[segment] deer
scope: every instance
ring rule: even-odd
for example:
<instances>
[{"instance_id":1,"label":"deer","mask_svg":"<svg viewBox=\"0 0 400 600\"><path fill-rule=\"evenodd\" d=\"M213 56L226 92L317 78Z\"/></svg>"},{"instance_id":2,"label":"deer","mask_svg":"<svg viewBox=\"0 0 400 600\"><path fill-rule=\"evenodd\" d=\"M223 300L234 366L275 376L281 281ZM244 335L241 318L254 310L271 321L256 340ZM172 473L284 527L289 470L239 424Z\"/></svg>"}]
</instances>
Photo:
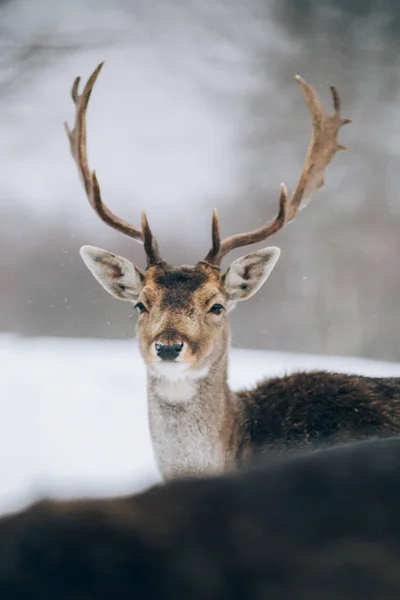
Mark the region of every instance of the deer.
<instances>
[{"instance_id":1,"label":"deer","mask_svg":"<svg viewBox=\"0 0 400 600\"><path fill-rule=\"evenodd\" d=\"M234 473L178 479L153 486L135 495L106 499L40 500L17 513L5 515L0 519L0 597L9 600L115 600L149 599L154 600L238 600L244 598L248 600L397 600L400 596L400 441L400 437L355 443L278 457Z\"/></svg>"},{"instance_id":2,"label":"deer","mask_svg":"<svg viewBox=\"0 0 400 600\"><path fill-rule=\"evenodd\" d=\"M212 216L212 244L209 253L194 266L172 266L163 259L145 212L141 214L141 227L136 227L116 216L102 200L96 172L89 169L86 144L86 114L92 90L104 63L99 63L79 94L80 77L75 79L72 89L72 97L75 107L75 121L72 129L65 123L71 153L90 204L100 218L109 226L143 244L147 263L144 271L126 258L97 247L86 245L79 250L85 264L102 287L116 299L132 303L138 312L136 328L138 344L147 369L147 390L149 429L158 469L165 480L184 475L211 474L243 467L260 455L295 451L300 448L375 437L386 437L400 432L400 379L371 377L322 371L300 372L263 380L253 389L233 391L228 384L228 363L230 344L229 314L238 303L252 297L268 279L280 256L280 249L274 246L258 249L233 261L224 273L221 269L221 260L233 249L265 241L295 219L299 211L323 185L326 168L338 151L346 149L338 140L339 129L352 120L341 117L339 93L332 85L333 114L327 113L313 86L297 75L296 77L312 119L312 133L303 168L289 201L286 186L282 183L277 215L259 228L221 239L218 213L215 209Z\"/></svg>"}]
</instances>

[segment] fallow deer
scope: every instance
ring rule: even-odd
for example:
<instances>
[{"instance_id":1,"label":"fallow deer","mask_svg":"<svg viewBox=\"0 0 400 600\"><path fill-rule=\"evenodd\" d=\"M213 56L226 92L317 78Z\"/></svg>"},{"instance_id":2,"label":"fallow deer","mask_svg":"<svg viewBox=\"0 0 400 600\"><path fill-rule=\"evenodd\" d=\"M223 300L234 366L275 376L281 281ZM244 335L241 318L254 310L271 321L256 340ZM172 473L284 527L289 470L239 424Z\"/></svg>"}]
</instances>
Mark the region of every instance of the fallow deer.
<instances>
[{"instance_id":1,"label":"fallow deer","mask_svg":"<svg viewBox=\"0 0 400 600\"><path fill-rule=\"evenodd\" d=\"M215 477L174 481L154 487L135 496L103 500L42 501L17 514L0 518L0 598L7 600L243 600L397 600L400 596L400 442L400 438L364 442L272 460L268 464L249 471Z\"/></svg>"},{"instance_id":2,"label":"fallow deer","mask_svg":"<svg viewBox=\"0 0 400 600\"><path fill-rule=\"evenodd\" d=\"M115 298L134 303L138 313L137 334L140 350L147 367L149 426L158 466L165 479L185 474L218 472L236 467L260 452L282 452L309 445L334 443L340 440L354 440L372 436L386 436L400 432L400 379L381 379L324 372L300 373L264 381L253 390L234 393L227 383L228 354L230 341L228 314L238 302L250 298L265 282L279 258L280 250L274 246L260 249L235 260L225 272L221 272L221 260L234 248L258 243L276 233L296 217L298 211L324 183L324 171L337 151L345 148L336 140L340 128L351 120L341 117L338 91L332 86L334 112L329 116L320 102L315 89L300 77L296 76L312 118L312 134L303 169L292 196L288 202L286 188L282 183L277 216L260 228L221 239L217 211L212 216L212 247L205 257L194 266L173 267L163 260L144 211L140 229L120 219L103 203L96 174L89 169L86 146L86 113L92 89L102 67L102 62L89 78L82 93L78 93L80 77L73 83L72 96L76 109L74 129L70 130L66 124L72 154L91 205L103 221L117 230L143 243L148 265L144 272L125 258L93 246L83 246L80 251L85 264L103 287Z\"/></svg>"}]
</instances>

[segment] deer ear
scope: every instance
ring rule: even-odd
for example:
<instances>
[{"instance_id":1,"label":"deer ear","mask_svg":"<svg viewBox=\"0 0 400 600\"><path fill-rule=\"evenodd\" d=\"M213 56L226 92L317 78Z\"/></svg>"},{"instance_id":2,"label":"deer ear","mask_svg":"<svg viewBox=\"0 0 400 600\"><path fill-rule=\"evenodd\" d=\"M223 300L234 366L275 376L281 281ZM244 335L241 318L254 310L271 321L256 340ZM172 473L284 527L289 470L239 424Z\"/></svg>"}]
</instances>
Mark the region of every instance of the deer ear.
<instances>
[{"instance_id":1,"label":"deer ear","mask_svg":"<svg viewBox=\"0 0 400 600\"><path fill-rule=\"evenodd\" d=\"M224 278L225 291L228 299L228 310L233 309L237 301L246 300L256 293L268 278L279 258L280 254L280 249L276 247L269 247L251 253L234 261L225 273Z\"/></svg>"},{"instance_id":2,"label":"deer ear","mask_svg":"<svg viewBox=\"0 0 400 600\"><path fill-rule=\"evenodd\" d=\"M130 301L136 301L143 287L144 276L142 272L128 260L124 258L97 247L89 246L83 246L80 250L80 254L84 262L95 278L102 286L106 290L113 296L121 300Z\"/></svg>"}]
</instances>

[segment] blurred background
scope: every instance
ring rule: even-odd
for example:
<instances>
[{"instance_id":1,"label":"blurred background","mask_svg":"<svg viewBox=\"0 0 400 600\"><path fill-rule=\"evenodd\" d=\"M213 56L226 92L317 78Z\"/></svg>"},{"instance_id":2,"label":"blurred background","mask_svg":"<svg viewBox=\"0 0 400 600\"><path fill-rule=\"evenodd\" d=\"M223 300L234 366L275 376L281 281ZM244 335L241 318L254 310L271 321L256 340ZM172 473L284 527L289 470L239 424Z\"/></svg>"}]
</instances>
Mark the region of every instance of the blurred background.
<instances>
[{"instance_id":1,"label":"blurred background","mask_svg":"<svg viewBox=\"0 0 400 600\"><path fill-rule=\"evenodd\" d=\"M400 137L400 4L394 0L68 0L2 0L0 4L0 216L0 331L33 336L129 338L134 335L135 314L131 306L113 299L98 286L77 254L82 243L96 245L124 255L143 267L143 247L106 227L92 211L82 189L62 125L74 117L70 88L76 75L86 78L100 61L106 61L92 97L88 121L89 164L97 171L105 202L120 216L139 225L140 212L145 207L166 259L175 264L193 264L209 250L211 210L218 206L224 235L258 226L275 214L281 180L292 190L302 166L310 135L310 119L294 76L297 72L316 86L328 108L331 104L329 85L336 85L341 94L343 116L354 119L339 136L350 150L337 156L327 171L326 186L294 223L270 242L283 248L280 262L263 290L232 313L233 345L241 347L366 357L400 361L398 304L400 293L400 200L398 196ZM241 249L228 257L232 259L245 252Z\"/></svg>"},{"instance_id":2,"label":"blurred background","mask_svg":"<svg viewBox=\"0 0 400 600\"><path fill-rule=\"evenodd\" d=\"M293 189L302 168L311 130L310 118L294 75L298 73L316 86L326 106L331 109L330 84L336 85L341 95L343 116L354 119L339 135L350 151L338 154L326 172L326 185L293 224L267 242L283 249L280 261L264 288L232 313L233 343L229 380L234 389L250 386L262 377L302 369L323 368L372 375L400 375L400 320L397 315L400 292L400 200L398 196L400 153L400 4L393 0L0 0L0 513L44 495L104 495L132 491L159 479L148 431L145 370L134 339L136 312L130 305L113 299L97 284L78 255L81 244L93 244L128 257L141 267L145 264L142 246L105 226L89 206L70 154L62 122L73 123L74 111L69 89L77 74L86 79L101 60L106 62L92 95L88 119L89 166L96 169L105 202L123 219L139 224L141 210L145 207L165 258L173 264L194 264L211 246L211 211L218 206L223 236L259 226L276 214L280 182ZM231 254L225 264L249 250L241 248Z\"/></svg>"}]
</instances>

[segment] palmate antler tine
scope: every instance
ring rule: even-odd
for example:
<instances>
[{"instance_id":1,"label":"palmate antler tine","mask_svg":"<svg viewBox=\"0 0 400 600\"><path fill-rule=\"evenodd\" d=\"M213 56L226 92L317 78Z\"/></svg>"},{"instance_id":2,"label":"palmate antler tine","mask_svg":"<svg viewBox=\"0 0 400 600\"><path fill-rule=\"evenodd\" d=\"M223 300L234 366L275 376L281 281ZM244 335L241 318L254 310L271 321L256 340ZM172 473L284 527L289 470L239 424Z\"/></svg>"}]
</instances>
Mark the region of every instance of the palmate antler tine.
<instances>
[{"instance_id":1,"label":"palmate antler tine","mask_svg":"<svg viewBox=\"0 0 400 600\"><path fill-rule=\"evenodd\" d=\"M348 148L338 142L337 138L340 128L351 121L350 119L342 118L340 114L340 98L335 86L330 86L334 108L333 115L328 115L320 101L314 87L306 83L304 79L297 75L296 79L300 85L312 119L312 134L301 175L289 202L288 207L287 222L293 220L296 216L300 207L305 207L309 202L317 190L323 187L325 170L337 152Z\"/></svg>"},{"instance_id":2,"label":"palmate antler tine","mask_svg":"<svg viewBox=\"0 0 400 600\"><path fill-rule=\"evenodd\" d=\"M305 161L299 180L288 203L287 194L285 185L281 183L281 193L279 201L279 210L277 216L265 225L250 232L235 234L221 241L215 239L215 233L220 227L213 224L213 245L204 261L218 265L226 254L236 248L260 242L265 240L273 235L296 217L300 206L305 206L310 200L315 192L323 186L325 170L337 151L346 149L346 147L338 143L337 136L340 128L352 120L342 118L340 114L340 97L335 87L331 86L331 92L333 97L334 111L332 115L327 115L313 86L309 85L300 76L296 76L312 118L312 134Z\"/></svg>"},{"instance_id":3,"label":"palmate antler tine","mask_svg":"<svg viewBox=\"0 0 400 600\"><path fill-rule=\"evenodd\" d=\"M151 232L146 216L142 216L142 222L146 224L145 232L116 216L102 201L99 184L94 170L90 171L88 164L86 141L86 113L93 87L105 62L101 62L89 78L81 94L78 93L80 81L80 77L76 78L72 87L71 95L75 105L75 122L72 131L66 122L64 125L69 139L71 152L91 206L105 223L120 232L144 243L148 264L153 264L161 261L156 241Z\"/></svg>"}]
</instances>

